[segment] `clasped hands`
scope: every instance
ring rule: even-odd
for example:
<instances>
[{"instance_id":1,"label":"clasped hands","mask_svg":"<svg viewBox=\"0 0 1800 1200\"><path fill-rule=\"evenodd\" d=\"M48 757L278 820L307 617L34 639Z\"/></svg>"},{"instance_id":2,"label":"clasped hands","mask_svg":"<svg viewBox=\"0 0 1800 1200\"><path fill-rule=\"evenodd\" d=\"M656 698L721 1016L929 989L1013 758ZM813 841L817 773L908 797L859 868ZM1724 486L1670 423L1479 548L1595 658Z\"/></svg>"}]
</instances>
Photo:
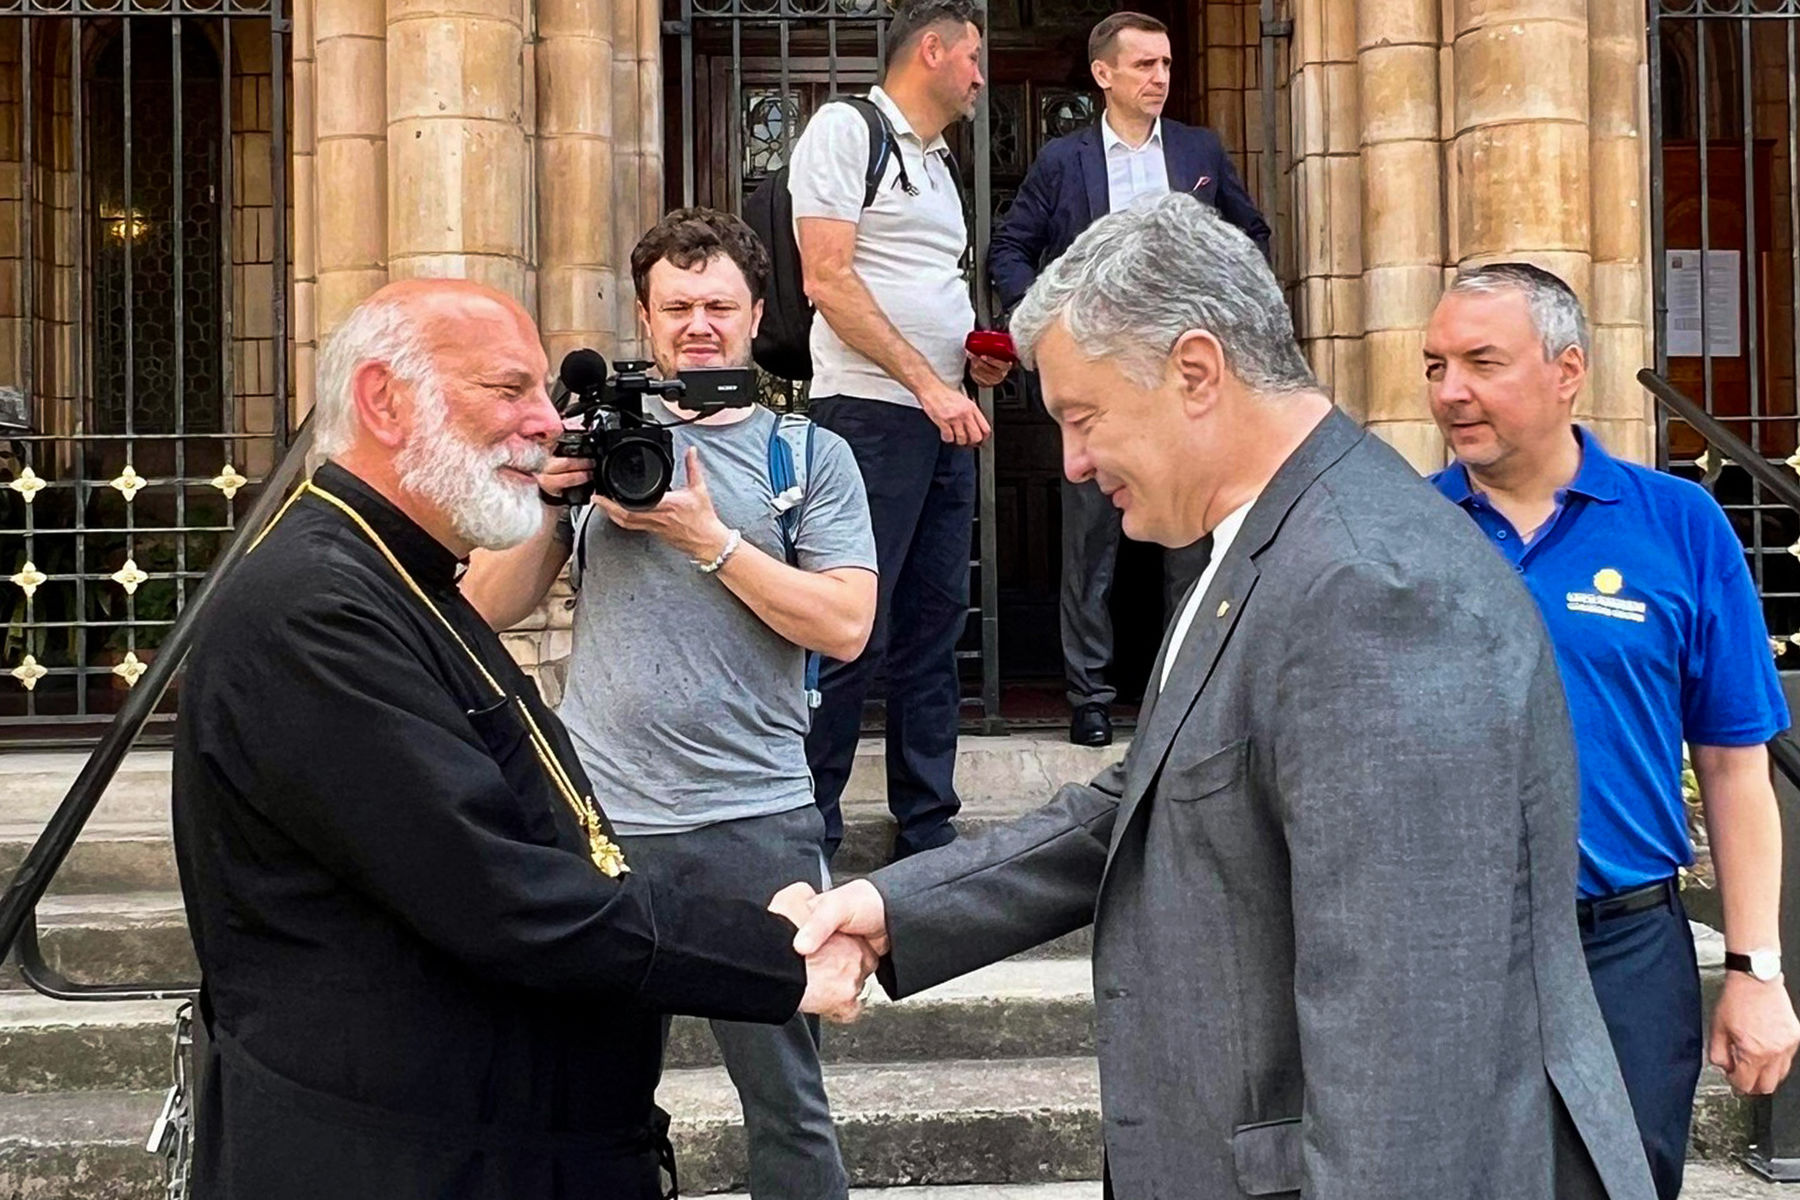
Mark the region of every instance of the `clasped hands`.
<instances>
[{"instance_id":1,"label":"clasped hands","mask_svg":"<svg viewBox=\"0 0 1800 1200\"><path fill-rule=\"evenodd\" d=\"M888 948L885 907L879 892L865 880L858 880L820 894L804 882L793 883L776 894L768 908L797 926L794 949L806 959L807 986L800 1005L801 1012L818 1015L835 1023L850 1023L860 1015L866 983Z\"/></svg>"}]
</instances>

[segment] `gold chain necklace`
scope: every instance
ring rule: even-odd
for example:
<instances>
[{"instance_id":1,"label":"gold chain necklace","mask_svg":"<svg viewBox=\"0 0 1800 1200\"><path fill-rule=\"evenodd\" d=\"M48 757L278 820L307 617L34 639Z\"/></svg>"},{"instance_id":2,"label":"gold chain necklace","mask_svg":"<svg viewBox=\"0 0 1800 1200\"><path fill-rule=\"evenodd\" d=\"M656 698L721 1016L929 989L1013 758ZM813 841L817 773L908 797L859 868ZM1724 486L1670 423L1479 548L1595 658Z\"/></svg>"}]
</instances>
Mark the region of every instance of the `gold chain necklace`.
<instances>
[{"instance_id":1,"label":"gold chain necklace","mask_svg":"<svg viewBox=\"0 0 1800 1200\"><path fill-rule=\"evenodd\" d=\"M301 495L309 492L340 510L368 537L414 595L433 614L502 702L510 702L526 724L536 757L552 785L570 807L587 839L591 858L596 868L611 879L630 872L622 848L606 836L600 814L592 797L582 795L568 775L526 705L519 697L508 694L367 521L354 508L309 480L300 485L252 546L253 550Z\"/></svg>"}]
</instances>

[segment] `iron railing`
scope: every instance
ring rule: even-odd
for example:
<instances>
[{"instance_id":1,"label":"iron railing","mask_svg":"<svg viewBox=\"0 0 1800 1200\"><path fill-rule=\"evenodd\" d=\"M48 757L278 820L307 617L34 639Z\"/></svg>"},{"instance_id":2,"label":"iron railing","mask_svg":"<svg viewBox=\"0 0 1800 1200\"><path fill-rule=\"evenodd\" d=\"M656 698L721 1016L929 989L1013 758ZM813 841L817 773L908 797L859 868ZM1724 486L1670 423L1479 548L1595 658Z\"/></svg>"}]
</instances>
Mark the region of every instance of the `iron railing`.
<instances>
[{"instance_id":1,"label":"iron railing","mask_svg":"<svg viewBox=\"0 0 1800 1200\"><path fill-rule=\"evenodd\" d=\"M1654 371L1646 369L1639 372L1638 381L1676 418L1686 423L1715 450L1744 469L1778 503L1800 514L1800 479L1777 468L1766 457L1734 434L1726 425ZM1800 1182L1800 1080L1791 1076L1772 1095L1753 1099L1752 1143L1745 1157L1745 1164L1768 1181ZM1781 929L1784 945L1800 945L1800 853L1795 852L1800 845L1800 747L1790 730L1778 735L1767 745L1783 803L1784 840ZM1788 976L1790 997L1800 990L1800 971ZM1800 687L1787 687L1791 705L1800 693Z\"/></svg>"},{"instance_id":2,"label":"iron railing","mask_svg":"<svg viewBox=\"0 0 1800 1200\"><path fill-rule=\"evenodd\" d=\"M301 478L312 439L309 419L290 443L282 459L269 474L261 494L174 623L158 654L127 698L0 897L0 958L15 950L22 977L37 991L60 1000L141 1000L191 997L199 989L196 982L178 982L102 985L74 982L44 961L37 937L36 908L157 704L177 674L209 601Z\"/></svg>"},{"instance_id":3,"label":"iron railing","mask_svg":"<svg viewBox=\"0 0 1800 1200\"><path fill-rule=\"evenodd\" d=\"M280 457L289 436L287 38L286 0L0 0L0 103L13 109L0 155L17 168L14 286L0 306L0 501L0 723L36 737L87 736L118 711L234 528L264 469Z\"/></svg>"}]
</instances>

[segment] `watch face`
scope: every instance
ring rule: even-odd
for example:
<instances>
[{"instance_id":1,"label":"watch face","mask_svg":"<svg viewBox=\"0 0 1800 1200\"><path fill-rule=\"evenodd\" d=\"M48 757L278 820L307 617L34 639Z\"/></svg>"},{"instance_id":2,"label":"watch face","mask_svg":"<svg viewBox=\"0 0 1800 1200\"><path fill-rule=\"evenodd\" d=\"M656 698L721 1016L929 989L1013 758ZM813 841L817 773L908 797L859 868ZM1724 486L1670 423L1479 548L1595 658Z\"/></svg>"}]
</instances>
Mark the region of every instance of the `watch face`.
<instances>
[{"instance_id":1,"label":"watch face","mask_svg":"<svg viewBox=\"0 0 1800 1200\"><path fill-rule=\"evenodd\" d=\"M1781 974L1780 953L1771 950L1751 951L1748 956L1750 963L1750 973L1760 981L1772 981Z\"/></svg>"}]
</instances>

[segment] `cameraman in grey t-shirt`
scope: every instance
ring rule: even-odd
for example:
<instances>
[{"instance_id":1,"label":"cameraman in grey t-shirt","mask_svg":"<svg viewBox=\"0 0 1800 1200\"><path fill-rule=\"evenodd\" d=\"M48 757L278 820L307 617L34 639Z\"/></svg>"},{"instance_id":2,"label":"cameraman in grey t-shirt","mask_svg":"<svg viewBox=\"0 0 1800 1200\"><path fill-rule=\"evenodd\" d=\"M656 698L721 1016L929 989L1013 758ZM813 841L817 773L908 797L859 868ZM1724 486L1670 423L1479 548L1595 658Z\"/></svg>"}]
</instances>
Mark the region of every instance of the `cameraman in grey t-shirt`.
<instances>
[{"instance_id":1,"label":"cameraman in grey t-shirt","mask_svg":"<svg viewBox=\"0 0 1800 1200\"><path fill-rule=\"evenodd\" d=\"M793 881L822 885L824 823L813 797L804 744L809 717L804 687L807 651L854 660L869 637L876 604L876 555L862 479L846 443L817 429L794 537L797 567L786 559L770 477L769 448L778 417L767 408L729 409L688 424L693 414L652 399L645 413L674 425L675 485L655 509L635 513L602 498L572 520L563 506L535 539L511 551L475 555L462 590L495 628L508 628L536 609L577 546L573 652L561 715L635 870L680 889L766 901ZM693 367L747 366L769 268L768 252L740 219L708 209L683 209L669 214L640 241L630 257L641 317L662 376ZM821 1079L815 1023L799 1015L781 1028L713 1021L713 1031L744 1108L755 1200L842 1200L847 1184ZM538 482L550 497L589 478L589 462L554 458Z\"/></svg>"}]
</instances>

